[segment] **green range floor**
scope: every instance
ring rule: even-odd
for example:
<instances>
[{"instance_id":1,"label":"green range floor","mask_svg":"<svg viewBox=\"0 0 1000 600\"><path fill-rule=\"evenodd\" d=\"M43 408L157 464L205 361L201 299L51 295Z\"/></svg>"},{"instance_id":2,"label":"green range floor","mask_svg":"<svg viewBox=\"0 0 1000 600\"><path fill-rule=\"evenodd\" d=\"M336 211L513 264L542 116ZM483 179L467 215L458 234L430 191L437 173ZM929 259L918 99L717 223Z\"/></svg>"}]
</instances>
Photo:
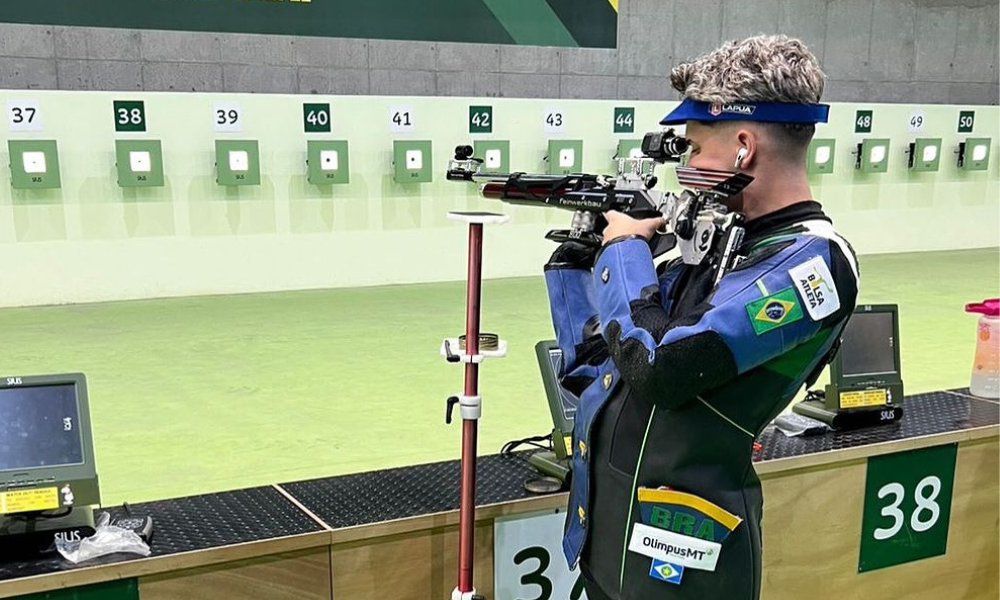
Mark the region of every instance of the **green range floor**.
<instances>
[{"instance_id":1,"label":"green range floor","mask_svg":"<svg viewBox=\"0 0 1000 600\"><path fill-rule=\"evenodd\" d=\"M454 458L460 453L460 424L444 425L445 397L461 391L462 369L437 355L442 336L460 334L464 326L464 283L450 283L123 302L0 310L4 374L19 375L80 371L87 374L99 472L105 505L202 493ZM903 373L908 393L967 385L975 341L976 316L964 313L964 303L998 296L998 249L868 256L862 258L861 302L900 304ZM486 363L480 374L485 413L480 423L480 453L496 453L507 440L546 433L551 427L533 350L536 341L553 337L542 278L491 280L483 285L483 329L500 333L509 343L509 357Z\"/></svg>"}]
</instances>

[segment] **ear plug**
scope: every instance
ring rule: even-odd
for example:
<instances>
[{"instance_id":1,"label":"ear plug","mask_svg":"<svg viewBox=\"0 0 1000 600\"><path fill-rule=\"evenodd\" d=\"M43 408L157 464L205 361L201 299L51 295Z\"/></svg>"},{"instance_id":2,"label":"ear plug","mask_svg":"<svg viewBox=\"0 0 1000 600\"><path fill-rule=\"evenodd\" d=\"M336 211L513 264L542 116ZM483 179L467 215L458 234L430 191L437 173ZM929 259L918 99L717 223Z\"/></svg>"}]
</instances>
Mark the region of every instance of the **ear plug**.
<instances>
[{"instance_id":1,"label":"ear plug","mask_svg":"<svg viewBox=\"0 0 1000 600\"><path fill-rule=\"evenodd\" d=\"M736 159L734 164L734 168L740 168L743 160L746 156L748 154L748 150L745 148L741 148L736 155Z\"/></svg>"}]
</instances>

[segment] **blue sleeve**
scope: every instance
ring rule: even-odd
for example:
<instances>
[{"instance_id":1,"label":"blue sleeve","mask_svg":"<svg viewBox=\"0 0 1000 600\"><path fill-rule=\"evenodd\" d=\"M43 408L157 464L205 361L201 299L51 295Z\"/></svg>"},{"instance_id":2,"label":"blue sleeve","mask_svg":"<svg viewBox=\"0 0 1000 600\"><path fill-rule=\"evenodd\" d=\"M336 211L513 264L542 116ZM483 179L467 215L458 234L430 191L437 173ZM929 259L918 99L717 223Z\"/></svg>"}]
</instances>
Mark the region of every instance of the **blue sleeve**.
<instances>
[{"instance_id":1,"label":"blue sleeve","mask_svg":"<svg viewBox=\"0 0 1000 600\"><path fill-rule=\"evenodd\" d=\"M586 345L597 341L603 346L603 341L599 336L601 331L591 273L585 269L557 268L547 268L544 273L549 300L551 315L558 345L563 356L561 377L575 371L581 351L585 351Z\"/></svg>"},{"instance_id":2,"label":"blue sleeve","mask_svg":"<svg viewBox=\"0 0 1000 600\"><path fill-rule=\"evenodd\" d=\"M643 240L625 239L607 245L597 259L594 270L599 312L610 353L623 377L637 392L667 407L676 406L782 354L814 336L821 329L824 320L840 309L835 283L830 275L830 245L825 239L803 235L777 253L746 268L731 271L723 277L710 297L688 314L667 316L648 246Z\"/></svg>"}]
</instances>

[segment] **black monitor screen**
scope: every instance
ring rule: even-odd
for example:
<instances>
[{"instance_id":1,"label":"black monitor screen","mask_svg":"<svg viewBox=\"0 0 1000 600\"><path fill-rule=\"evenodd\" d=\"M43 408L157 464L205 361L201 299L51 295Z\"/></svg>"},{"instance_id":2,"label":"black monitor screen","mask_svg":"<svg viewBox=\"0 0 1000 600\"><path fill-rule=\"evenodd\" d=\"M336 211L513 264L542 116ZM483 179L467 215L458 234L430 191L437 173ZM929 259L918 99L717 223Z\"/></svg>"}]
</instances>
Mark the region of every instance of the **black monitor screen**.
<instances>
[{"instance_id":1,"label":"black monitor screen","mask_svg":"<svg viewBox=\"0 0 1000 600\"><path fill-rule=\"evenodd\" d=\"M843 376L855 376L894 373L898 371L895 356L895 347L894 314L890 312L873 312L869 313L856 313L852 315L843 335L843 341L839 353Z\"/></svg>"},{"instance_id":2,"label":"black monitor screen","mask_svg":"<svg viewBox=\"0 0 1000 600\"><path fill-rule=\"evenodd\" d=\"M75 384L28 387L14 387L0 389L0 471L79 464L83 463L83 451Z\"/></svg>"},{"instance_id":3,"label":"black monitor screen","mask_svg":"<svg viewBox=\"0 0 1000 600\"><path fill-rule=\"evenodd\" d=\"M562 412L567 423L572 423L576 412L577 406L575 397L564 389L558 383L558 374L560 370L562 358L561 351L557 348L549 349L549 357L552 369L551 373L555 376L557 385L560 392L560 399L562 408Z\"/></svg>"}]
</instances>

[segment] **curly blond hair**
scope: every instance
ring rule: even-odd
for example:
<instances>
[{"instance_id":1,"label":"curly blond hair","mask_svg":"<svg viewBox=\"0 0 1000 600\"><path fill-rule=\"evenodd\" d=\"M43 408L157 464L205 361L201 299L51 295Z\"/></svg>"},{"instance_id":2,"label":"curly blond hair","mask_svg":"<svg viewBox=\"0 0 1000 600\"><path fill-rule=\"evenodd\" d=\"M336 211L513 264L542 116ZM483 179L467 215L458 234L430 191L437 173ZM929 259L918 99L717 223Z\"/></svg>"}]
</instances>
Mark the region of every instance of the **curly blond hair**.
<instances>
[{"instance_id":1,"label":"curly blond hair","mask_svg":"<svg viewBox=\"0 0 1000 600\"><path fill-rule=\"evenodd\" d=\"M673 68L670 76L671 84L683 97L706 102L765 101L796 103L818 103L821 97L826 78L815 57L801 40L781 35L760 35L741 40L734 40L709 53Z\"/></svg>"}]
</instances>

